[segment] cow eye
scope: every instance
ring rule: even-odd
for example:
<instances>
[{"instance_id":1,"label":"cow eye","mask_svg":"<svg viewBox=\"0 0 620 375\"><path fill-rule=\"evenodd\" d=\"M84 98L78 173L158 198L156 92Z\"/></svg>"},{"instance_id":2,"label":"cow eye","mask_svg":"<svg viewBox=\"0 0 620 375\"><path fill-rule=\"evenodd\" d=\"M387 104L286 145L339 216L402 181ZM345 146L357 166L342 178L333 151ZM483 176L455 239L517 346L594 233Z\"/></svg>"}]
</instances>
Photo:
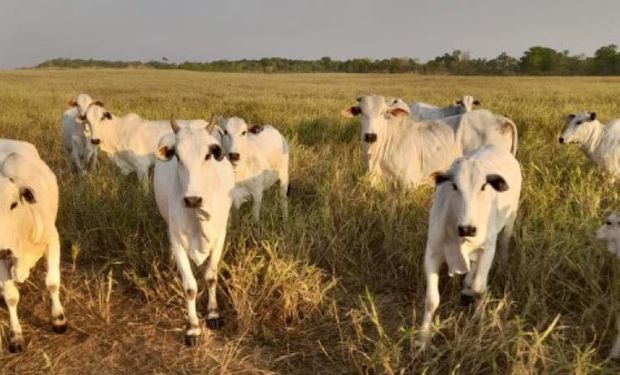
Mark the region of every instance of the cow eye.
<instances>
[{"instance_id":1,"label":"cow eye","mask_svg":"<svg viewBox=\"0 0 620 375\"><path fill-rule=\"evenodd\" d=\"M576 125L580 125L584 122L582 121L578 121L577 120Z\"/></svg>"},{"instance_id":2,"label":"cow eye","mask_svg":"<svg viewBox=\"0 0 620 375\"><path fill-rule=\"evenodd\" d=\"M246 135L246 131L244 131L240 134L243 136Z\"/></svg>"},{"instance_id":3,"label":"cow eye","mask_svg":"<svg viewBox=\"0 0 620 375\"><path fill-rule=\"evenodd\" d=\"M458 189L457 185L454 183L452 183L453 190L457 191Z\"/></svg>"},{"instance_id":4,"label":"cow eye","mask_svg":"<svg viewBox=\"0 0 620 375\"><path fill-rule=\"evenodd\" d=\"M481 190L482 191L484 191L487 184L486 183L482 185Z\"/></svg>"},{"instance_id":5,"label":"cow eye","mask_svg":"<svg viewBox=\"0 0 620 375\"><path fill-rule=\"evenodd\" d=\"M228 135L228 134L227 130L224 130L224 135Z\"/></svg>"},{"instance_id":6,"label":"cow eye","mask_svg":"<svg viewBox=\"0 0 620 375\"><path fill-rule=\"evenodd\" d=\"M612 222L610 221L606 221L606 225L612 225Z\"/></svg>"},{"instance_id":7,"label":"cow eye","mask_svg":"<svg viewBox=\"0 0 620 375\"><path fill-rule=\"evenodd\" d=\"M210 160L211 156L211 153L207 153L205 157L205 160Z\"/></svg>"},{"instance_id":8,"label":"cow eye","mask_svg":"<svg viewBox=\"0 0 620 375\"><path fill-rule=\"evenodd\" d=\"M17 202L13 202L10 207L11 210L15 209L17 206Z\"/></svg>"}]
</instances>

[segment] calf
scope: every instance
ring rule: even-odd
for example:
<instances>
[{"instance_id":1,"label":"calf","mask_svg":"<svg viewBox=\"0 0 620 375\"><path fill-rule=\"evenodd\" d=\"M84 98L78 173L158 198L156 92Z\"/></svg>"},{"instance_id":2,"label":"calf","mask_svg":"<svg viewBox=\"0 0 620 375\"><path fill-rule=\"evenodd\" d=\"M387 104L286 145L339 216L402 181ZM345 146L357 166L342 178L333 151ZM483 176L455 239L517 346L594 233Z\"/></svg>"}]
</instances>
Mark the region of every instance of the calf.
<instances>
[{"instance_id":1,"label":"calf","mask_svg":"<svg viewBox=\"0 0 620 375\"><path fill-rule=\"evenodd\" d=\"M473 111L475 106L479 106L480 102L469 95L465 95L460 99L455 101L447 107L440 107L421 102L413 103L409 105L412 118L417 121L434 120L457 115L467 113Z\"/></svg>"},{"instance_id":2,"label":"calf","mask_svg":"<svg viewBox=\"0 0 620 375\"><path fill-rule=\"evenodd\" d=\"M94 102L90 96L82 93L77 96L76 100L70 100L68 104L70 108L65 111L61 119L61 135L63 152L67 163L71 170L81 174L88 170L92 170L96 167L97 153L97 141L92 139L90 127L86 121L85 114L90 105L94 103L102 106L103 104L99 102Z\"/></svg>"},{"instance_id":3,"label":"calf","mask_svg":"<svg viewBox=\"0 0 620 375\"><path fill-rule=\"evenodd\" d=\"M486 292L488 274L494 257L498 236L500 253L506 263L509 243L516 217L521 186L521 173L519 164L512 154L493 145L486 145L474 152L456 160L447 172L435 174L435 179L437 186L430 214L429 229L425 253L425 267L427 286L425 312L420 334L420 345L425 346L429 338L432 318L439 304L438 277L439 268L443 263L447 263L450 276L467 273L464 280L463 299L468 302L472 297Z\"/></svg>"},{"instance_id":4,"label":"calf","mask_svg":"<svg viewBox=\"0 0 620 375\"><path fill-rule=\"evenodd\" d=\"M20 296L16 283L23 283L28 277L31 269L41 257L45 256L47 263L46 285L51 296L51 324L55 332L60 333L66 331L67 321L59 298L60 278L60 250L59 235L55 224L58 208L58 187L55 175L41 159L32 145L21 142L0 139L0 288L9 312L10 323L9 348L10 352L19 352L23 350L24 344L22 329L18 319L17 308Z\"/></svg>"},{"instance_id":5,"label":"calf","mask_svg":"<svg viewBox=\"0 0 620 375\"><path fill-rule=\"evenodd\" d=\"M596 238L605 242L609 251L618 258L620 258L620 212L616 212L609 215L606 219L605 223L596 232ZM609 355L610 358L616 360L620 359L620 313L617 313L616 318L616 325L618 332L616 336L615 343Z\"/></svg>"},{"instance_id":6,"label":"calf","mask_svg":"<svg viewBox=\"0 0 620 375\"><path fill-rule=\"evenodd\" d=\"M559 142L562 144L574 143L579 145L581 149L593 163L611 174L613 180L620 178L620 119L613 120L606 125L604 125L598 121L596 113L583 112L577 115L572 114L567 117L568 126L559 138Z\"/></svg>"},{"instance_id":7,"label":"calf","mask_svg":"<svg viewBox=\"0 0 620 375\"><path fill-rule=\"evenodd\" d=\"M208 260L204 275L208 290L207 324L210 329L218 328L221 322L216 295L218 271L218 266L223 249L229 212L232 203L235 180L233 169L216 139L211 135L206 122L201 120L191 122L183 128L173 119L171 133L162 137L159 142L158 159L154 172L154 188L157 205L168 226L168 232L172 254L180 271L187 304L188 326L185 337L186 345L195 346L202 331L196 311L197 284L193 274L190 258L198 267Z\"/></svg>"},{"instance_id":8,"label":"calf","mask_svg":"<svg viewBox=\"0 0 620 375\"><path fill-rule=\"evenodd\" d=\"M282 215L285 219L287 215L287 197L289 182L288 166L289 162L289 149L285 138L272 125L258 125L248 126L243 119L236 117L221 120L219 131L224 150L234 168L236 185L234 202L237 209L246 198L251 196L253 203L252 214L255 221L259 221L263 192L279 181L279 195Z\"/></svg>"}]
</instances>

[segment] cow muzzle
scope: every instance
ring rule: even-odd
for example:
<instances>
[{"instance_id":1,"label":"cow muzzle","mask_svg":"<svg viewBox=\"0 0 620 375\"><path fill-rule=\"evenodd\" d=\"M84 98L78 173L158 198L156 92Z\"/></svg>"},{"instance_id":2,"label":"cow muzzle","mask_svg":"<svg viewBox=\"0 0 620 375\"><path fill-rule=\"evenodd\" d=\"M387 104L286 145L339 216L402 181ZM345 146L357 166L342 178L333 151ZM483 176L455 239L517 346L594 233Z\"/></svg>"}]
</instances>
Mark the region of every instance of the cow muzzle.
<instances>
[{"instance_id":1,"label":"cow muzzle","mask_svg":"<svg viewBox=\"0 0 620 375\"><path fill-rule=\"evenodd\" d=\"M101 140L99 139L91 139L91 144L95 145L99 145L101 142Z\"/></svg>"},{"instance_id":2,"label":"cow muzzle","mask_svg":"<svg viewBox=\"0 0 620 375\"><path fill-rule=\"evenodd\" d=\"M240 154L238 153L229 153L228 156L230 162L235 163L239 161L240 159Z\"/></svg>"},{"instance_id":3,"label":"cow muzzle","mask_svg":"<svg viewBox=\"0 0 620 375\"><path fill-rule=\"evenodd\" d=\"M364 136L364 138L365 142L369 143L373 143L377 141L377 134L375 133L366 133Z\"/></svg>"},{"instance_id":4,"label":"cow muzzle","mask_svg":"<svg viewBox=\"0 0 620 375\"><path fill-rule=\"evenodd\" d=\"M187 208L200 208L202 205L202 197L194 196L188 196L184 197L184 202Z\"/></svg>"},{"instance_id":5,"label":"cow muzzle","mask_svg":"<svg viewBox=\"0 0 620 375\"><path fill-rule=\"evenodd\" d=\"M458 233L459 237L473 237L476 235L477 229L475 226L467 225L459 225L457 229L458 229Z\"/></svg>"}]
</instances>

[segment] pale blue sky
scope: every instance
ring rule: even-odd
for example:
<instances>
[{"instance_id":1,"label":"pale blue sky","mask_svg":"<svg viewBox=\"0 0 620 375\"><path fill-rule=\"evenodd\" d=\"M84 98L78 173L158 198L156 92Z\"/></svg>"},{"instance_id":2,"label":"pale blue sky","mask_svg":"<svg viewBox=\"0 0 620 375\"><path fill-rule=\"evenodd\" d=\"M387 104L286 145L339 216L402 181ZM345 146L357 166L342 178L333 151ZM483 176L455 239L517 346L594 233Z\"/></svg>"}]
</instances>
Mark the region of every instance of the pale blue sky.
<instances>
[{"instance_id":1,"label":"pale blue sky","mask_svg":"<svg viewBox=\"0 0 620 375\"><path fill-rule=\"evenodd\" d=\"M338 59L357 57L416 57L423 61L454 49L470 51L473 57L493 57L504 51L516 57L532 45L545 45L556 49L591 55L599 46L612 43L620 44L620 1L616 0L511 0L427 0L309 0L305 1L287 0L186 0L0 0L0 69L35 65L43 60L56 57L74 57L119 60L150 60L167 56L171 61L255 58L274 56L307 59L329 56Z\"/></svg>"}]
</instances>

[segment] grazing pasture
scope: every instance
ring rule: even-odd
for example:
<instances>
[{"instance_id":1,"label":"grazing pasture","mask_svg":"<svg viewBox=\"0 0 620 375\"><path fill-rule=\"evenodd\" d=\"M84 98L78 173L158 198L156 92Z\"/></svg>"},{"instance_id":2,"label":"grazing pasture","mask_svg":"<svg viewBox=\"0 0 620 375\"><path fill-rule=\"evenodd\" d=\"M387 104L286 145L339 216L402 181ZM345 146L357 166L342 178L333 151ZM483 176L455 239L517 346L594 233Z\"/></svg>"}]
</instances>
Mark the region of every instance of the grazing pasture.
<instances>
[{"instance_id":1,"label":"grazing pasture","mask_svg":"<svg viewBox=\"0 0 620 375\"><path fill-rule=\"evenodd\" d=\"M603 123L620 116L620 78L442 77L407 75L304 74L229 74L138 69L132 70L32 70L0 72L0 137L31 141L58 177L60 196L58 225L62 249L62 300L70 327L64 335L57 335L48 326L50 301L45 288L43 261L21 287L20 318L26 340L24 354L12 355L7 350L8 313L5 305L0 303L0 373L49 372L63 374L88 373L329 373L524 374L615 373L620 367L605 360L615 337L615 311L620 310L620 263L593 236L607 213L620 208L620 190L573 145L560 145L558 139L567 114L595 110ZM218 297L224 325L220 331L205 331L196 348L184 346L183 288L169 250L165 224L157 210L152 190L145 194L133 175L126 177L100 152L97 173L79 177L71 173L61 153L60 119L68 100L85 91L117 116L133 111L146 119L242 117L250 124L273 124L288 139L290 150L289 220L283 224L275 189L266 192L259 223L251 221L251 204L232 211L220 273ZM425 187L402 195L370 187L359 156L359 121L342 117L340 113L360 95L374 93L444 106L466 93L474 96L488 109L513 119L519 130L518 158L524 175L521 201L507 269L495 266L491 270L488 295L476 306L460 306L461 278L450 279L443 268L440 274L441 305L435 316L432 342L423 353L414 346L424 311L425 288L423 258L433 187ZM207 307L204 281L199 277L198 311L204 323Z\"/></svg>"}]
</instances>

